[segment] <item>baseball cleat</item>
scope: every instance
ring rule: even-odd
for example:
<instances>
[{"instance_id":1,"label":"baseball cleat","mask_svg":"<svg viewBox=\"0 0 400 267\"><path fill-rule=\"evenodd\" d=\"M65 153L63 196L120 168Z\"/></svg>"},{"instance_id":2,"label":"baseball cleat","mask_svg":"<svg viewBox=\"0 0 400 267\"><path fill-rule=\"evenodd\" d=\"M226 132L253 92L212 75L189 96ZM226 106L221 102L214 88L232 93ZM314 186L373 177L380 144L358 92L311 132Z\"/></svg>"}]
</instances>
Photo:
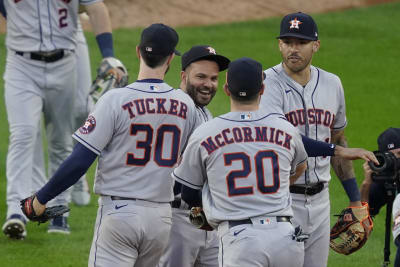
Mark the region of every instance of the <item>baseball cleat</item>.
<instances>
[{"instance_id":1,"label":"baseball cleat","mask_svg":"<svg viewBox=\"0 0 400 267\"><path fill-rule=\"evenodd\" d=\"M89 204L90 202L90 195L88 183L85 177L81 177L73 187L73 189L71 193L71 198L73 203L79 206L85 206Z\"/></svg>"},{"instance_id":2,"label":"baseball cleat","mask_svg":"<svg viewBox=\"0 0 400 267\"><path fill-rule=\"evenodd\" d=\"M19 240L23 240L26 236L27 235L26 228L26 222L22 215L16 214L12 214L6 221L3 226L2 230L5 235L11 239Z\"/></svg>"},{"instance_id":3,"label":"baseball cleat","mask_svg":"<svg viewBox=\"0 0 400 267\"><path fill-rule=\"evenodd\" d=\"M50 221L47 232L50 233L71 234L70 233L70 229L67 221L67 217L63 216L58 216L54 218L50 220Z\"/></svg>"}]
</instances>

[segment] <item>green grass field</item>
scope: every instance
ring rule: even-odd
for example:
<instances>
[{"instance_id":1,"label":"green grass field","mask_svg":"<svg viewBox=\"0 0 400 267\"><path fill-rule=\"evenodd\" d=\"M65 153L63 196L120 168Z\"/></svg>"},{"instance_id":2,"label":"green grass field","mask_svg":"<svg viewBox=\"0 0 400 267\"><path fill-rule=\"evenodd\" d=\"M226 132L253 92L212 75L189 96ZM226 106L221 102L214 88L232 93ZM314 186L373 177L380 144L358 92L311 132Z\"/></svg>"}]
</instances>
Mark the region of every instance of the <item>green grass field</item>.
<instances>
[{"instance_id":1,"label":"green grass field","mask_svg":"<svg viewBox=\"0 0 400 267\"><path fill-rule=\"evenodd\" d=\"M314 58L313 64L340 76L345 89L348 119L349 123L346 132L350 146L366 148L372 150L376 149L376 139L379 133L391 126L400 127L399 105L400 97L400 83L398 62L400 58L400 24L395 20L400 11L400 2L372 7L325 14L315 14L314 17L318 24L321 42L321 48ZM46 234L47 226L29 223L27 240L21 242L8 240L0 233L0 266L5 267L48 266L54 267L63 266L87 266L87 262L92 236L97 204L97 197L93 197L89 207L71 206L70 224L72 233L68 236ZM246 56L254 58L263 63L264 69L281 62L275 38L278 34L280 17L266 20L201 27L177 28L180 35L180 42L177 48L182 52L197 44L210 44L220 53L232 59ZM375 220L375 227L371 237L365 246L359 251L349 256L343 256L331 251L329 258L329 267L381 266L383 258L384 226L384 209ZM116 57L122 60L129 69L131 83L136 79L138 64L134 51L140 35L140 29L122 29L114 31ZM6 187L5 166L8 141L8 128L4 100L4 87L0 86L0 169L0 224L4 223L6 210ZM331 184L332 215L337 213L349 203L337 178L333 177ZM229 110L228 99L219 91L209 108L216 116ZM179 86L180 59L176 58L166 78L167 82L175 87ZM87 32L88 41L90 48L93 74L100 60L100 55L92 34ZM4 72L6 49L0 46L0 73ZM361 161L354 162L359 185L363 179ZM92 185L94 167L89 171L89 180ZM219 89L224 84L225 74L221 74ZM4 35L0 35L0 43L4 43ZM392 244L392 262L395 251ZM337 220L332 216L332 221Z\"/></svg>"}]
</instances>

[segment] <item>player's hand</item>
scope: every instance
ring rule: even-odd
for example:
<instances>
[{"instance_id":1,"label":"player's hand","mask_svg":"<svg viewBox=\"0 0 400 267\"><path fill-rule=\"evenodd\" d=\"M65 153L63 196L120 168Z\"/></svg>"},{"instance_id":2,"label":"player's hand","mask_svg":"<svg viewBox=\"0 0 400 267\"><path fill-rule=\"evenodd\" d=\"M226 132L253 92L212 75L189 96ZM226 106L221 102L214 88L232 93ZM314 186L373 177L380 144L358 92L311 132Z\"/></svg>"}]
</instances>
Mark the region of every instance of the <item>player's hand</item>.
<instances>
[{"instance_id":1,"label":"player's hand","mask_svg":"<svg viewBox=\"0 0 400 267\"><path fill-rule=\"evenodd\" d=\"M44 212L46 208L46 205L41 204L37 199L37 197L35 197L33 201L33 208L35 212L35 214L40 215L42 215Z\"/></svg>"},{"instance_id":2,"label":"player's hand","mask_svg":"<svg viewBox=\"0 0 400 267\"><path fill-rule=\"evenodd\" d=\"M372 161L377 164L379 164L379 163L375 156L373 152L366 150L362 148L349 148L340 146L336 146L335 151L335 156L338 156L345 159L350 160L363 159L367 161Z\"/></svg>"}]
</instances>

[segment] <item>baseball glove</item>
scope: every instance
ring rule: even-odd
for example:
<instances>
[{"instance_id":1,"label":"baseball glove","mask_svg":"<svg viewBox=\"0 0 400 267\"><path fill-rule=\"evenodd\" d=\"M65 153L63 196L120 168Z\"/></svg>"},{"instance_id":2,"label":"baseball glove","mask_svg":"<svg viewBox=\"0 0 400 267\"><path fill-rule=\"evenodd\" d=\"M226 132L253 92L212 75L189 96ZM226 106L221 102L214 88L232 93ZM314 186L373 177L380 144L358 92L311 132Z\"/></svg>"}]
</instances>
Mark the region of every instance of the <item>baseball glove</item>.
<instances>
[{"instance_id":1,"label":"baseball glove","mask_svg":"<svg viewBox=\"0 0 400 267\"><path fill-rule=\"evenodd\" d=\"M341 254L348 255L356 251L362 247L366 242L373 227L373 223L369 213L368 203L363 202L361 207L349 207L343 210L339 216L338 220L331 230L330 235L330 247L336 252Z\"/></svg>"},{"instance_id":2,"label":"baseball glove","mask_svg":"<svg viewBox=\"0 0 400 267\"><path fill-rule=\"evenodd\" d=\"M35 197L35 195L34 195L20 201L21 208L23 212L29 220L38 222L40 225L40 223L44 223L51 219L55 217L60 216L70 210L67 206L60 205L47 208L45 210L41 215L37 215L33 207L33 201Z\"/></svg>"},{"instance_id":3,"label":"baseball glove","mask_svg":"<svg viewBox=\"0 0 400 267\"><path fill-rule=\"evenodd\" d=\"M120 60L115 58L109 57L103 59L100 66L97 70L97 74L96 78L93 82L90 89L90 95L93 99L95 103L97 100L109 90L113 88L118 88L125 87L128 83L128 72L127 70ZM118 74L117 68L123 72L123 76L118 79Z\"/></svg>"},{"instance_id":4,"label":"baseball glove","mask_svg":"<svg viewBox=\"0 0 400 267\"><path fill-rule=\"evenodd\" d=\"M200 207L192 207L190 211L189 218L190 222L196 227L199 229L205 230L208 231L212 231L213 229L209 224L207 220L204 212L202 208Z\"/></svg>"}]
</instances>

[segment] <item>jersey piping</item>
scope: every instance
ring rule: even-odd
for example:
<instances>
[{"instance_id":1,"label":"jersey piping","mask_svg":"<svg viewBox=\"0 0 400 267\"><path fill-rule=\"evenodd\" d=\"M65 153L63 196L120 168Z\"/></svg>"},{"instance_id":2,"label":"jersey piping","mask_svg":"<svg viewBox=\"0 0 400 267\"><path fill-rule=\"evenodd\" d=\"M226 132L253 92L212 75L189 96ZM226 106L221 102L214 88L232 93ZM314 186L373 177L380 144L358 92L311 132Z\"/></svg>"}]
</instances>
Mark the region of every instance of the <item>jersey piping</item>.
<instances>
[{"instance_id":1,"label":"jersey piping","mask_svg":"<svg viewBox=\"0 0 400 267\"><path fill-rule=\"evenodd\" d=\"M220 116L216 117L216 118L225 120L235 122L253 122L262 120L272 115L283 115L279 113L271 113L261 118L253 120L235 120L224 118ZM278 117L284 119L286 120L286 118L284 117Z\"/></svg>"}]
</instances>

